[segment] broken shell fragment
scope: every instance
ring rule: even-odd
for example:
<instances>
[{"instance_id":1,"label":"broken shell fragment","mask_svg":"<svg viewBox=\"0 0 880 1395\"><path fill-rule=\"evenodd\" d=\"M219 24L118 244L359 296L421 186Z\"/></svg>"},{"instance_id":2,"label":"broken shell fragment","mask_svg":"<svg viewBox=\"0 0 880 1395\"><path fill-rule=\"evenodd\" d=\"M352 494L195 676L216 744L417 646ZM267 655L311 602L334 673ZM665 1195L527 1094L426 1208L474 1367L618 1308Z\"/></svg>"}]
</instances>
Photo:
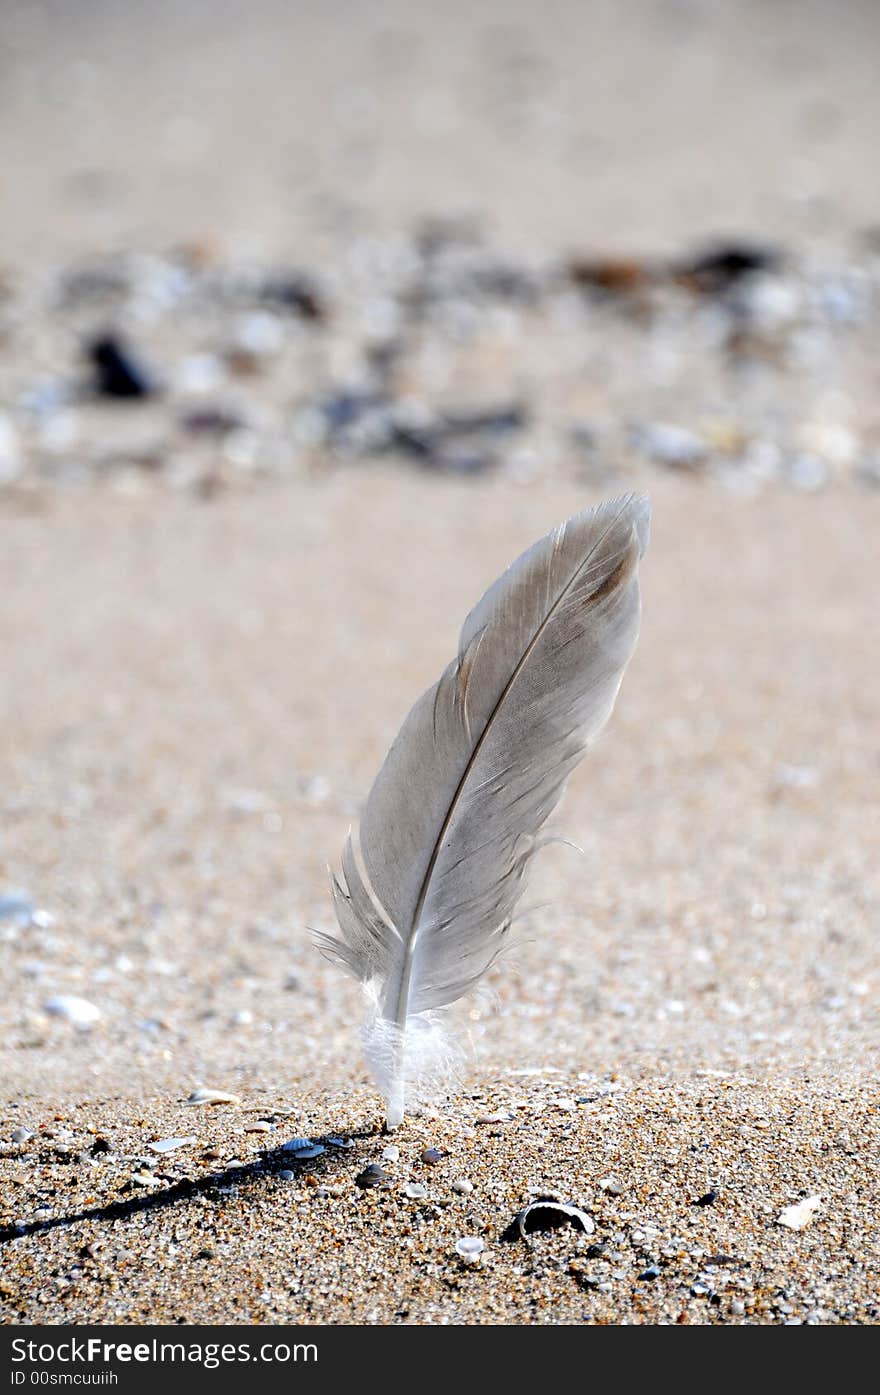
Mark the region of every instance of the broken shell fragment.
<instances>
[{"instance_id":1,"label":"broken shell fragment","mask_svg":"<svg viewBox=\"0 0 880 1395\"><path fill-rule=\"evenodd\" d=\"M530 1234L559 1228L567 1224L578 1226L587 1234L593 1234L595 1227L593 1219L579 1207L547 1197L542 1197L530 1203L516 1215L514 1222L521 1238L527 1241Z\"/></svg>"},{"instance_id":2,"label":"broken shell fragment","mask_svg":"<svg viewBox=\"0 0 880 1395\"><path fill-rule=\"evenodd\" d=\"M207 1088L198 1088L191 1093L184 1103L188 1106L216 1105L223 1104L237 1105L242 1102L238 1095L225 1091Z\"/></svg>"}]
</instances>

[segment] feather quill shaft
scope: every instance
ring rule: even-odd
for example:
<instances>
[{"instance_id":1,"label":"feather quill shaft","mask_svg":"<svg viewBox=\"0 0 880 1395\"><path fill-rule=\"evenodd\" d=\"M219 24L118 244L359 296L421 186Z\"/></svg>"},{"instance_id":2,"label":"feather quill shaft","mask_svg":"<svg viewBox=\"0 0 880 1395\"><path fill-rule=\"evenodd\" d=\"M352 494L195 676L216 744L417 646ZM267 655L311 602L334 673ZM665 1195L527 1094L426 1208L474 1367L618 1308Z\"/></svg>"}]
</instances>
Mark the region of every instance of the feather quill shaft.
<instances>
[{"instance_id":1,"label":"feather quill shaft","mask_svg":"<svg viewBox=\"0 0 880 1395\"><path fill-rule=\"evenodd\" d=\"M412 1090L417 1096L443 1048L442 1010L473 989L502 950L541 826L558 802L569 774L609 717L639 630L638 564L647 544L650 510L644 497L629 495L574 516L528 550L489 589L464 621L456 658L410 711L368 795L356 840L350 836L343 852L341 877L332 881L340 935L318 935L321 950L366 987L374 1007L367 1035L367 1056L387 1100L387 1128L399 1126Z\"/></svg>"}]
</instances>

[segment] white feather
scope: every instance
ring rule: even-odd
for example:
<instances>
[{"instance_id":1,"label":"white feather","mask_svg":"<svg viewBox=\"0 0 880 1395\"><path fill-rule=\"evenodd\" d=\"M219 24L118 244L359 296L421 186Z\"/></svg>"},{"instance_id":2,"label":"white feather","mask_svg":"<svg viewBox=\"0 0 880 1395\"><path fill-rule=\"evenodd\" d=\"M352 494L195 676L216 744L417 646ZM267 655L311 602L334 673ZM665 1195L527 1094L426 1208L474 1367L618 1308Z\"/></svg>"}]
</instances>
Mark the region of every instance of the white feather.
<instances>
[{"instance_id":1,"label":"white feather","mask_svg":"<svg viewBox=\"0 0 880 1395\"><path fill-rule=\"evenodd\" d=\"M628 496L575 516L524 553L485 594L464 622L457 657L410 711L368 795L356 840L349 836L332 890L341 934L317 936L323 952L365 985L374 1006L367 1035L367 1056L388 1103L387 1127L400 1124L408 1101L423 1096L425 1079L449 1066L449 1047L443 1043L442 1010L475 987L502 949L542 824L558 802L567 778L609 716L637 638L639 618L638 563L647 543L650 509L644 497Z\"/></svg>"}]
</instances>

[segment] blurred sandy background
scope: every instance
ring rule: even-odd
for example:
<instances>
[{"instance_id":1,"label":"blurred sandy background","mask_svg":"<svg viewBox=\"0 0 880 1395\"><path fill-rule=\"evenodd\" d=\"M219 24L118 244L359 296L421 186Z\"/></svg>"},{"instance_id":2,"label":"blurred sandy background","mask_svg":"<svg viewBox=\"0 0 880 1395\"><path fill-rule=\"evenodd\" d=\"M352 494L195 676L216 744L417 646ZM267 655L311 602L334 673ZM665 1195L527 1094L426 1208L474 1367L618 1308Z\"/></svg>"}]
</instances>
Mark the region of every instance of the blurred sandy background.
<instances>
[{"instance_id":1,"label":"blurred sandy background","mask_svg":"<svg viewBox=\"0 0 880 1395\"><path fill-rule=\"evenodd\" d=\"M394 231L417 216L468 207L486 210L502 240L530 249L543 244L650 250L703 232L800 233L805 228L842 235L877 220L873 170L880 110L876 71L880 17L872 0L759 0L733 5L714 0L560 3L401 4L255 0L253 6L193 0L92 0L87 4L2 2L0 32L0 149L5 187L3 245L7 258L36 257L123 240L139 245L198 236L266 252L309 248L336 216Z\"/></svg>"},{"instance_id":2,"label":"blurred sandy background","mask_svg":"<svg viewBox=\"0 0 880 1395\"><path fill-rule=\"evenodd\" d=\"M875 1322L879 1309L877 1215L877 491L859 475L877 444L876 267L865 251L877 222L879 8L872 3L404 4L17 4L0 2L0 255L12 305L0 354L10 488L0 495L0 857L3 1313L7 1321L506 1321ZM439 1116L407 1125L382 1188L357 1186L359 1169L382 1160L381 1109L360 1062L357 993L310 949L307 926L329 926L327 871L406 707L447 661L464 613L503 566L561 517L630 483L650 489L657 523L644 570L644 633L607 735L573 780L558 823L584 851L550 850L536 875L516 963L493 974L493 998L461 1013L474 1055ZM275 450L305 381L314 398L361 353L347 269L385 237L398 247L428 215L482 215L491 245L524 262L581 253L669 255L717 234L772 242L813 267L770 283L771 323L741 392L721 367L731 305L587 306L583 325L567 291L497 316L477 351L429 320L416 382L473 393L535 392L556 428L568 409L554 385L585 371L575 348L586 333L608 358L585 398L608 428L588 466L559 426L550 469L538 431L518 467L463 473L342 450L333 434L274 469L251 468L270 424ZM199 437L199 471L226 453L223 477L165 470L187 451L168 424L226 331L226 310L144 310L140 269L117 295L125 328L170 378L170 396L138 404L81 399L70 384L82 326L55 291L69 268L196 243L207 263L294 264L325 278L341 308L328 327L284 323L274 366L214 377L211 397L255 418ZM499 1238L532 1188L587 1205L597 1229L506 1247ZM715 443L726 464L713 474L691 441L654 435L653 459L616 461L632 401ZM325 1140L309 1165L270 1151L293 1135ZM802 1231L778 1224L785 1207L820 1197ZM185 1106L193 1089L233 1091L239 1105ZM476 1266L455 1255L462 1234L485 1241ZM165 1156L149 1146L166 1136L191 1140ZM437 1168L420 1159L429 1143L450 1154Z\"/></svg>"}]
</instances>

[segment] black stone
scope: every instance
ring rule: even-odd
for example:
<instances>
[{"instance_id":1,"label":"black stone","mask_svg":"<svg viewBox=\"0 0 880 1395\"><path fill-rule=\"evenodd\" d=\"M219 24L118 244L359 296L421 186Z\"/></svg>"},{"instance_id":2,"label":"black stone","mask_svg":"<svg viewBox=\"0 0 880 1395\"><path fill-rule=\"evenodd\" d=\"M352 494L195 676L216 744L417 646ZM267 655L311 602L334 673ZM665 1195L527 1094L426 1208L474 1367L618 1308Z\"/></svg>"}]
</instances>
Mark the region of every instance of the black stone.
<instances>
[{"instance_id":1,"label":"black stone","mask_svg":"<svg viewBox=\"0 0 880 1395\"><path fill-rule=\"evenodd\" d=\"M323 298L315 284L307 277L298 273L283 273L266 281L262 289L262 298L265 302L298 315L302 319L315 323L323 323L327 318L327 311Z\"/></svg>"},{"instance_id":2,"label":"black stone","mask_svg":"<svg viewBox=\"0 0 880 1395\"><path fill-rule=\"evenodd\" d=\"M776 248L746 243L732 242L719 244L682 261L676 269L679 276L693 283L695 288L706 293L722 293L752 274L776 270L782 258Z\"/></svg>"},{"instance_id":3,"label":"black stone","mask_svg":"<svg viewBox=\"0 0 880 1395\"><path fill-rule=\"evenodd\" d=\"M381 1185L386 1179L386 1175L382 1167L378 1164L373 1164L369 1165L355 1177L355 1184L362 1189L367 1189Z\"/></svg>"},{"instance_id":4,"label":"black stone","mask_svg":"<svg viewBox=\"0 0 880 1395\"><path fill-rule=\"evenodd\" d=\"M141 399L152 395L156 389L146 371L114 335L107 334L92 342L88 349L88 356L94 369L94 386L98 395L123 399Z\"/></svg>"}]
</instances>

